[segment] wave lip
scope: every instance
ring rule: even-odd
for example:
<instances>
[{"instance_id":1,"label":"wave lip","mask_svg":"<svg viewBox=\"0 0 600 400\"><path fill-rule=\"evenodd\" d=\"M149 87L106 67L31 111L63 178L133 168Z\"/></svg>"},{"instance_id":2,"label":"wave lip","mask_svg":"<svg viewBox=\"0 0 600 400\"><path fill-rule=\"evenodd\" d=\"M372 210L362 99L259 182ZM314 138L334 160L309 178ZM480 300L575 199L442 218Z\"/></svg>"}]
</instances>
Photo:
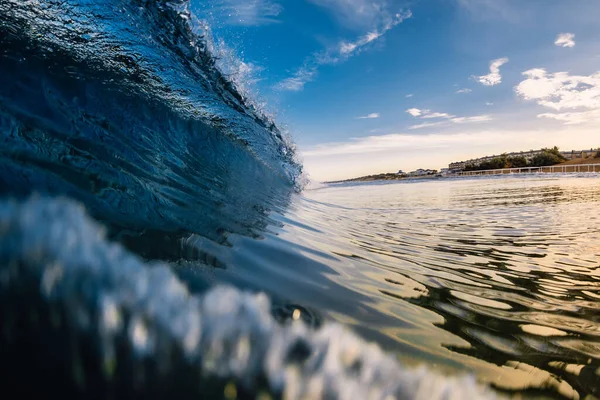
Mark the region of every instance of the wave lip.
<instances>
[{"instance_id":1,"label":"wave lip","mask_svg":"<svg viewBox=\"0 0 600 400\"><path fill-rule=\"evenodd\" d=\"M2 321L7 321L0 358L6 379L23 391L64 394L126 397L132 395L153 396L177 393L186 397L193 395L218 395L235 390L239 398L253 398L262 393L290 399L311 398L418 399L495 398L494 394L479 387L472 377L446 378L424 369L408 370L374 345L366 343L338 324L326 323L321 329L311 330L301 323L279 325L270 314L270 300L263 294L252 294L229 287L216 287L202 296L191 295L168 267L160 263L145 264L120 246L106 241L101 227L87 217L82 206L65 199L32 198L23 203L0 201L0 308ZM17 386L21 379L46 382L45 386L31 385ZM43 368L49 361L53 367L50 371Z\"/></svg>"}]
</instances>

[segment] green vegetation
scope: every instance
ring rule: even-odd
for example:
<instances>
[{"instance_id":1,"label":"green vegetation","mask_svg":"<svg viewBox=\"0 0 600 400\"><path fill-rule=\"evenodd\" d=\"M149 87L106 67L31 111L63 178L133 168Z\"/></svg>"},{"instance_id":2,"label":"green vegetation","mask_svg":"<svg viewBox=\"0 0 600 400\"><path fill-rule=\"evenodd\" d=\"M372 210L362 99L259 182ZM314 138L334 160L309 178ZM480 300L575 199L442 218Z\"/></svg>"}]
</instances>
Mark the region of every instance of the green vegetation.
<instances>
[{"instance_id":1,"label":"green vegetation","mask_svg":"<svg viewBox=\"0 0 600 400\"><path fill-rule=\"evenodd\" d=\"M513 157L508 157L508 162L509 168L520 168L527 167L529 164L526 158L522 156L517 156Z\"/></svg>"},{"instance_id":2,"label":"green vegetation","mask_svg":"<svg viewBox=\"0 0 600 400\"><path fill-rule=\"evenodd\" d=\"M531 163L531 166L539 167L542 166L549 166L559 164L567 160L559 151L558 147L555 146L553 149L543 149L542 153L534 157Z\"/></svg>"},{"instance_id":3,"label":"green vegetation","mask_svg":"<svg viewBox=\"0 0 600 400\"><path fill-rule=\"evenodd\" d=\"M511 168L535 167L557 165L567 160L560 152L557 146L550 149L547 148L542 150L542 153L534 157L530 162L524 156L519 156L509 157L505 154L488 161L483 162L478 165L467 165L464 171L472 171L489 170Z\"/></svg>"},{"instance_id":4,"label":"green vegetation","mask_svg":"<svg viewBox=\"0 0 600 400\"><path fill-rule=\"evenodd\" d=\"M379 181L400 180L410 178L431 178L437 175L438 171L437 170L434 170L426 175L416 176L411 176L407 174L387 173L365 176L351 179L336 181L330 181L324 183L331 183L354 182L360 182Z\"/></svg>"}]
</instances>

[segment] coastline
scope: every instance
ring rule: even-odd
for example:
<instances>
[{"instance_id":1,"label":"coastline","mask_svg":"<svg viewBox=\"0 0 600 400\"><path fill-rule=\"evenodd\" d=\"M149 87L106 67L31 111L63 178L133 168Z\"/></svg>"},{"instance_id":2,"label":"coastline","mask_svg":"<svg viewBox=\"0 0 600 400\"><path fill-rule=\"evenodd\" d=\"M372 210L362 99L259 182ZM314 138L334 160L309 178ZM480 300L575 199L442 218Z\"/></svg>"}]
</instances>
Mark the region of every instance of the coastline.
<instances>
[{"instance_id":1,"label":"coastline","mask_svg":"<svg viewBox=\"0 0 600 400\"><path fill-rule=\"evenodd\" d=\"M324 184L333 184L355 182L390 181L403 180L426 179L431 179L456 176L487 175L491 174L496 175L518 173L513 171L518 169L527 170L531 170L536 169L544 173L552 172L560 167L564 167L563 170L556 172L566 173L589 172L600 172L595 170L600 170L600 158L588 157L565 161L565 162L551 166L539 167L507 168L491 170L470 171L468 174L464 173L453 175L445 175L435 174L419 176L414 176L400 175L396 173L385 173L365 176L343 180L325 181ZM586 166L588 165L595 165L594 170L590 171L584 170L578 170L576 166ZM522 173L534 173L532 172L519 172Z\"/></svg>"},{"instance_id":2,"label":"coastline","mask_svg":"<svg viewBox=\"0 0 600 400\"><path fill-rule=\"evenodd\" d=\"M564 174L569 173L596 173L600 172L600 159L596 158L588 158L584 159L580 159L567 161L559 164L548 166L527 167L517 168L508 168L484 170L466 171L459 172L449 176L463 177L466 176L499 175L521 174L544 173L560 173Z\"/></svg>"},{"instance_id":3,"label":"coastline","mask_svg":"<svg viewBox=\"0 0 600 400\"><path fill-rule=\"evenodd\" d=\"M383 174L371 175L343 180L329 181L323 182L326 184L333 184L355 182L362 182L385 181L407 180L424 179L435 179L443 177L438 174L427 175L419 176L412 176L400 175L393 173L385 173Z\"/></svg>"}]
</instances>

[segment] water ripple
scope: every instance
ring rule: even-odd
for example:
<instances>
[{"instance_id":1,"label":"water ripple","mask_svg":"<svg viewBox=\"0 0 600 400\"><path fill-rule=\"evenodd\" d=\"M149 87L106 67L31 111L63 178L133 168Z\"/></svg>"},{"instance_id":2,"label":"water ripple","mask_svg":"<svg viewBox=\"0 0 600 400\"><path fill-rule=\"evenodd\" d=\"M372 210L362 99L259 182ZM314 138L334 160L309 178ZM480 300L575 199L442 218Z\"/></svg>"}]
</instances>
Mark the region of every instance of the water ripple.
<instances>
[{"instance_id":1,"label":"water ripple","mask_svg":"<svg viewBox=\"0 0 600 400\"><path fill-rule=\"evenodd\" d=\"M582 177L537 177L466 179L431 182L360 185L338 185L305 194L286 217L312 227L288 226L279 235L280 239L298 242L316 250L313 258L336 257L326 263L339 274L328 278L335 284L360 294L360 298L341 308L307 302L350 324L361 334L379 340L381 344L408 360L433 362L441 369L467 369L500 389L511 391L530 390L552 397L581 398L600 395L600 377L596 372L600 367L600 181L596 173ZM369 319L369 313L383 313L383 318Z\"/></svg>"}]
</instances>

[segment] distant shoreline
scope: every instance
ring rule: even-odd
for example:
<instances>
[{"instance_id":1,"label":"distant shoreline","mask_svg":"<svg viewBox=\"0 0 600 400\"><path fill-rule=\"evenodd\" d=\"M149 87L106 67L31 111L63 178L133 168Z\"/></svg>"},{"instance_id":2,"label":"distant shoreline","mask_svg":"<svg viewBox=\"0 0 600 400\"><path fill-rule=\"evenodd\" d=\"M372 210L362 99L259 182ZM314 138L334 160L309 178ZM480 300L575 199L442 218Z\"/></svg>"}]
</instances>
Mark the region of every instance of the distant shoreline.
<instances>
[{"instance_id":1,"label":"distant shoreline","mask_svg":"<svg viewBox=\"0 0 600 400\"><path fill-rule=\"evenodd\" d=\"M462 177L469 176L484 176L514 174L548 173L563 173L600 172L600 159L583 159L585 162L577 162L580 160L573 160L549 166L526 167L518 168L506 168L487 170L464 171L449 176L458 176Z\"/></svg>"},{"instance_id":2,"label":"distant shoreline","mask_svg":"<svg viewBox=\"0 0 600 400\"><path fill-rule=\"evenodd\" d=\"M441 178L442 176L438 174L425 175L421 176L411 176L401 175L394 173L386 173L382 174L372 175L349 179L343 180L331 181L327 181L323 183L330 184L342 183L355 182L363 182L386 181L411 180L418 179L432 179Z\"/></svg>"},{"instance_id":3,"label":"distant shoreline","mask_svg":"<svg viewBox=\"0 0 600 400\"><path fill-rule=\"evenodd\" d=\"M356 182L392 181L420 179L428 179L441 178L442 176L438 174L419 176L414 176L400 175L396 173L383 173L381 174L371 175L343 180L329 181L323 183L330 184ZM583 158L571 160L555 165L553 167L563 166L563 165L568 167L572 166L588 164L600 164L600 158L587 157L589 158ZM484 172L483 170L478 172Z\"/></svg>"}]
</instances>

